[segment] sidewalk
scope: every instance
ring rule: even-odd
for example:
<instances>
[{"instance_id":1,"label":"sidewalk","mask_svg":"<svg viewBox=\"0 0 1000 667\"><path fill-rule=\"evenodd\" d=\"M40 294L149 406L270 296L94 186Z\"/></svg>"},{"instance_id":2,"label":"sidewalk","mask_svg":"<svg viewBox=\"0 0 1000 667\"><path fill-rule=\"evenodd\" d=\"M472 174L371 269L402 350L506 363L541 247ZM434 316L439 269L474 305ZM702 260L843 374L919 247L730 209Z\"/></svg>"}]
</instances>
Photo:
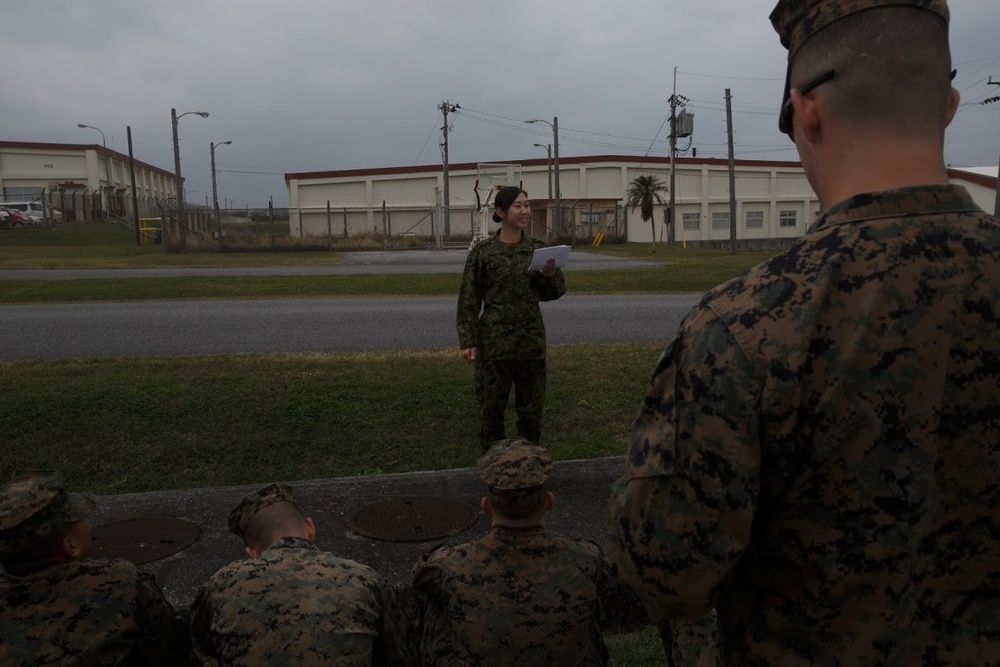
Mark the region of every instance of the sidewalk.
<instances>
[{"instance_id":1,"label":"sidewalk","mask_svg":"<svg viewBox=\"0 0 1000 667\"><path fill-rule=\"evenodd\" d=\"M478 506L484 490L476 467L453 470L290 482L302 512L314 519L317 529L317 545L340 556L360 561L378 570L394 587L408 588L411 567L423 552L442 541L475 539L486 533L490 524ZM142 570L153 573L171 603L179 609L190 605L202 584L221 566L245 556L241 540L228 532L227 515L245 494L279 479L246 486L139 493L98 497L98 508L90 518L97 536L95 547L100 546L100 525L140 517L167 517L194 522L202 531L196 542L174 555L139 566ZM624 471L623 457L555 462L549 482L557 500L554 508L547 516L547 528L555 533L592 540L607 550L607 502L611 483ZM418 542L396 542L373 539L352 532L348 523L353 514L374 502L400 496L431 496L457 501L474 509L478 517L473 525L452 537ZM628 595L622 594L608 601L609 615L619 623L627 623L642 613Z\"/></svg>"},{"instance_id":2,"label":"sidewalk","mask_svg":"<svg viewBox=\"0 0 1000 667\"><path fill-rule=\"evenodd\" d=\"M468 250L399 250L395 251L364 251L343 253L339 258L332 256L329 264L282 266L222 267L169 267L138 269L0 269L0 280L66 280L124 278L164 278L188 276L296 276L378 274L462 273ZM634 259L606 254L577 252L570 255L565 271L636 268L662 266L664 261Z\"/></svg>"}]
</instances>

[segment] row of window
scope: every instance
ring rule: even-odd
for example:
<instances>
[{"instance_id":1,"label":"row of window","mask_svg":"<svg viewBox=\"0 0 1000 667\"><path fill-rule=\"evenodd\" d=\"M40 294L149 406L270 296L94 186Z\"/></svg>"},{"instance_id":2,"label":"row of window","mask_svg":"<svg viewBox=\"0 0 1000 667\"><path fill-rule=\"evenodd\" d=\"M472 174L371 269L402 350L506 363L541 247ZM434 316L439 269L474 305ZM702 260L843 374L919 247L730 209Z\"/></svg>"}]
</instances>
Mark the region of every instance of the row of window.
<instances>
[{"instance_id":1,"label":"row of window","mask_svg":"<svg viewBox=\"0 0 1000 667\"><path fill-rule=\"evenodd\" d=\"M764 229L764 211L745 211L745 229ZM730 215L728 211L717 211L712 213L712 230L730 230ZM700 228L701 214L694 212L684 212L682 216L683 230L688 231L698 231ZM797 210L779 210L779 228L795 228L797 224Z\"/></svg>"}]
</instances>

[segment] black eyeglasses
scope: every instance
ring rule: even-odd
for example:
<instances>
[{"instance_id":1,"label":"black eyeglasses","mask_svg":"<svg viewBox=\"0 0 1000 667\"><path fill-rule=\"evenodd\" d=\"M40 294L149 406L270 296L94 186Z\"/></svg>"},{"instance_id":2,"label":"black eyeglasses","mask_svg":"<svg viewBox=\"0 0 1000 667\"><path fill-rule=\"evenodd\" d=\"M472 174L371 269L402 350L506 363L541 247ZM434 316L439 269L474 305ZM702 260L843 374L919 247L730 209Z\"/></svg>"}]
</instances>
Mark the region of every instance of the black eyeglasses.
<instances>
[{"instance_id":1,"label":"black eyeglasses","mask_svg":"<svg viewBox=\"0 0 1000 667\"><path fill-rule=\"evenodd\" d=\"M789 89L786 93L786 98L779 112L779 130L790 137L794 142L794 132L792 124L793 107ZM801 95L807 94L820 85L833 79L836 71L831 69L809 81L803 85L797 87Z\"/></svg>"},{"instance_id":2,"label":"black eyeglasses","mask_svg":"<svg viewBox=\"0 0 1000 667\"><path fill-rule=\"evenodd\" d=\"M787 135L794 141L794 132L792 124L793 108L789 90L786 90L786 96L779 113L779 130ZM800 94L805 95L820 85L833 79L836 71L831 69L804 84L798 87ZM957 68L950 71L950 79L954 80L957 73Z\"/></svg>"}]
</instances>

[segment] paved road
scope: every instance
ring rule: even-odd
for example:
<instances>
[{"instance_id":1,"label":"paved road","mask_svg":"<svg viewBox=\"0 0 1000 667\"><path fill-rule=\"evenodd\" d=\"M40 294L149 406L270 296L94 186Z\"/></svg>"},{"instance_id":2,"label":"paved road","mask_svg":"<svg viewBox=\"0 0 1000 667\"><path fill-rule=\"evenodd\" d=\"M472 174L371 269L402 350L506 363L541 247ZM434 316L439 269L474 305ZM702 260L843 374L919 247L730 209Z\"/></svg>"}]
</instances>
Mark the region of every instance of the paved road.
<instances>
[{"instance_id":1,"label":"paved road","mask_svg":"<svg viewBox=\"0 0 1000 667\"><path fill-rule=\"evenodd\" d=\"M372 251L344 253L338 261L329 264L294 266L232 267L190 267L138 269L0 269L0 280L61 280L117 278L200 276L336 275L353 274L446 273L462 271L467 254L467 250L411 250L407 251ZM632 268L663 265L663 261L633 259L595 253L572 252L565 271Z\"/></svg>"},{"instance_id":2,"label":"paved road","mask_svg":"<svg viewBox=\"0 0 1000 667\"><path fill-rule=\"evenodd\" d=\"M337 352L394 349L430 349L457 348L454 297L363 298L75 304L0 306L0 359L7 360L275 352ZM550 344L575 343L652 342L665 343L675 334L681 319L696 301L697 295L613 295L585 296L569 294L558 301L542 304Z\"/></svg>"}]
</instances>

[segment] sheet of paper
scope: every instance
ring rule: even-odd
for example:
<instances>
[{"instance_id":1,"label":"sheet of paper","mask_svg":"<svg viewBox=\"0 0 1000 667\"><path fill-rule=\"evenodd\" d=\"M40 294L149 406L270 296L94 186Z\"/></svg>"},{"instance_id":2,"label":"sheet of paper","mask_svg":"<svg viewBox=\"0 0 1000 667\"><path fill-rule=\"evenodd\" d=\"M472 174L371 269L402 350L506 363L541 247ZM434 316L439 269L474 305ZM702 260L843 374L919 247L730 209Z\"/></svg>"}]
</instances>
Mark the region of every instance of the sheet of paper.
<instances>
[{"instance_id":1,"label":"sheet of paper","mask_svg":"<svg viewBox=\"0 0 1000 667\"><path fill-rule=\"evenodd\" d=\"M550 258L554 258L556 263L556 268L562 268L567 264L571 249L570 245L557 245L534 250L531 263L527 270L530 271L540 270Z\"/></svg>"}]
</instances>

